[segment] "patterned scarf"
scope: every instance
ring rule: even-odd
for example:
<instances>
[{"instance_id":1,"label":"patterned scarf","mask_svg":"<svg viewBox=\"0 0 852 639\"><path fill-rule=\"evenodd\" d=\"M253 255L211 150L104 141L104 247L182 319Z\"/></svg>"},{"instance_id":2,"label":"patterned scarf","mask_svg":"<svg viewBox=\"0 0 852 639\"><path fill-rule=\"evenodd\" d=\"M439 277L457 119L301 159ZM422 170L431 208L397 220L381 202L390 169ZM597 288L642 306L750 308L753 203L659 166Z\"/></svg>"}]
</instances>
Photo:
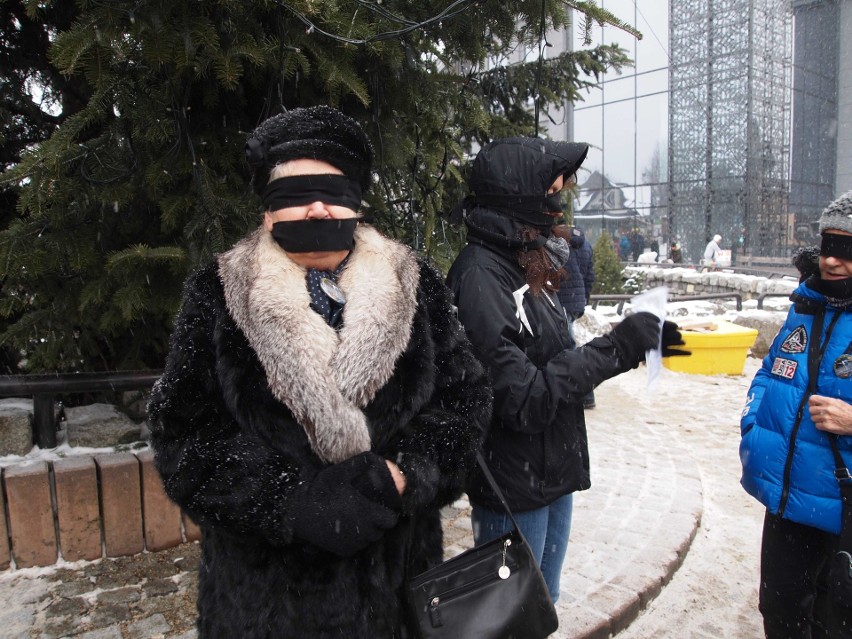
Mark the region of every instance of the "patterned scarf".
<instances>
[{"instance_id":1,"label":"patterned scarf","mask_svg":"<svg viewBox=\"0 0 852 639\"><path fill-rule=\"evenodd\" d=\"M340 274L349 259L348 255L334 271L312 269L308 268L306 276L306 285L311 298L311 308L325 319L327 324L333 328L338 329L342 326L342 315L345 302L341 303L329 297L323 289L321 283L323 279L328 279L336 285Z\"/></svg>"}]
</instances>

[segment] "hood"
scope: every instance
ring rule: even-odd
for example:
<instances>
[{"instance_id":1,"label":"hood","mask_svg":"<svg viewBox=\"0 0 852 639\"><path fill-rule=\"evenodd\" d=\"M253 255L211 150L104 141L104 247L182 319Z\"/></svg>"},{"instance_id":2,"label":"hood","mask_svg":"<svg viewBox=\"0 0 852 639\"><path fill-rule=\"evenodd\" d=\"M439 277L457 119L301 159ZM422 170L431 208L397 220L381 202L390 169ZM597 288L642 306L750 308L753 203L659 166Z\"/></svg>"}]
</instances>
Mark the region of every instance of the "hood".
<instances>
[{"instance_id":1,"label":"hood","mask_svg":"<svg viewBox=\"0 0 852 639\"><path fill-rule=\"evenodd\" d=\"M544 194L558 176L562 175L567 178L577 172L588 152L588 145L583 143L553 141L536 138L514 137L494 141L481 149L473 164L469 185L472 194L535 195Z\"/></svg>"},{"instance_id":2,"label":"hood","mask_svg":"<svg viewBox=\"0 0 852 639\"><path fill-rule=\"evenodd\" d=\"M556 219L542 211L558 210L553 208L545 209L548 189L559 175L570 176L577 172L588 151L587 144L549 141L537 138L516 137L496 140L481 149L474 160L468 185L472 193L458 205L451 218L464 219L469 231L479 241L505 247L526 250L543 246ZM541 234L533 244L520 241L524 227L537 228Z\"/></svg>"},{"instance_id":3,"label":"hood","mask_svg":"<svg viewBox=\"0 0 852 639\"><path fill-rule=\"evenodd\" d=\"M575 226L570 229L569 243L571 248L578 249L582 247L585 242L585 236L583 230L579 227Z\"/></svg>"}]
</instances>

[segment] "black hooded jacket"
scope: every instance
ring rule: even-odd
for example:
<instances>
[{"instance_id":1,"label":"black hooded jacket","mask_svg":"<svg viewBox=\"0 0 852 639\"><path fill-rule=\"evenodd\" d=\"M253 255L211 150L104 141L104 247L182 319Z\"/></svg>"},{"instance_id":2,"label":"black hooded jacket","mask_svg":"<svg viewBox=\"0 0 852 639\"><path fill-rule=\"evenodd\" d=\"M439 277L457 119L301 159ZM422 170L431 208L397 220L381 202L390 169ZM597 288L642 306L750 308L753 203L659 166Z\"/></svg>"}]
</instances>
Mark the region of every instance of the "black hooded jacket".
<instances>
[{"instance_id":1,"label":"black hooded jacket","mask_svg":"<svg viewBox=\"0 0 852 639\"><path fill-rule=\"evenodd\" d=\"M544 507L563 495L590 487L588 444L581 398L601 382L631 368L636 363L622 361L608 336L600 337L575 351L570 350L565 313L556 295L545 291L535 296L529 289L516 255L523 245L519 238L523 224L506 208L475 206L465 212L469 240L450 270L447 282L453 292L461 321L479 358L488 369L494 392L494 407L491 428L484 445L485 456L512 509L521 511ZM518 138L483 148L474 164L470 187L477 195L485 184L490 193L521 194L544 193L559 175L571 176L587 153L586 145ZM471 502L499 511L501 507L482 477L476 470L467 489Z\"/></svg>"}]
</instances>

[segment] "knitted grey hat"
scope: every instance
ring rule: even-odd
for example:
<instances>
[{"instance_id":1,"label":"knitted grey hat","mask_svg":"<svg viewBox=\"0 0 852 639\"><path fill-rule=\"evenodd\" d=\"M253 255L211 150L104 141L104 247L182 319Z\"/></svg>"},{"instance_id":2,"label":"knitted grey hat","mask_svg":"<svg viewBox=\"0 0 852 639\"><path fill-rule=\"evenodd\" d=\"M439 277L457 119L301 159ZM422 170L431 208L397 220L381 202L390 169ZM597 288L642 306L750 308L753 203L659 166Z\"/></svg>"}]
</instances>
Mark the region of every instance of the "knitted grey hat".
<instances>
[{"instance_id":1,"label":"knitted grey hat","mask_svg":"<svg viewBox=\"0 0 852 639\"><path fill-rule=\"evenodd\" d=\"M840 230L848 233L852 233L852 191L849 191L839 197L827 206L822 213L819 222L819 232L822 233L828 229Z\"/></svg>"},{"instance_id":2,"label":"knitted grey hat","mask_svg":"<svg viewBox=\"0 0 852 639\"><path fill-rule=\"evenodd\" d=\"M253 185L257 193L261 193L266 185L271 169L279 163L297 159L314 159L326 162L338 168L346 175L359 183L364 192L370 187L373 152L372 145L357 121L334 108L325 105L302 108L298 108L270 117L256 128L247 139L245 148L247 161L254 171Z\"/></svg>"}]
</instances>

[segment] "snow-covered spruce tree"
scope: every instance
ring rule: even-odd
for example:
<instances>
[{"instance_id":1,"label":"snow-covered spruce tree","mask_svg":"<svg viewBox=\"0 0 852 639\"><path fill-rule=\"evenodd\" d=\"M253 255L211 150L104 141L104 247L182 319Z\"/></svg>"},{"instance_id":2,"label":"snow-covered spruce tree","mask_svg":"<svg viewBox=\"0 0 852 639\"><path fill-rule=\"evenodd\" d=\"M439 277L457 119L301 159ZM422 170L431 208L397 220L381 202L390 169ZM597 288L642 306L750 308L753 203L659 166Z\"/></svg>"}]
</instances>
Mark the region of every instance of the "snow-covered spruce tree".
<instances>
[{"instance_id":1,"label":"snow-covered spruce tree","mask_svg":"<svg viewBox=\"0 0 852 639\"><path fill-rule=\"evenodd\" d=\"M613 246L613 238L604 230L594 245L593 262L596 279L593 288L593 294L624 294L623 266Z\"/></svg>"},{"instance_id":2,"label":"snow-covered spruce tree","mask_svg":"<svg viewBox=\"0 0 852 639\"><path fill-rule=\"evenodd\" d=\"M622 49L606 45L516 66L500 66L515 46L538 51L542 29L568 25L567 6L576 6L612 22L618 21L589 2L497 0L382 0L217 0L205 2L145 0L98 2L16 0L33 23L60 7L73 13L73 22L50 31L49 61L73 87L81 107L57 114L58 127L1 177L18 188L15 214L6 216L0 235L0 345L25 353L26 372L160 367L183 279L190 270L230 244L259 222L259 202L245 185L249 174L242 159L245 134L263 119L283 109L323 103L334 105L361 121L375 144L378 181L366 211L381 228L441 262L451 260L460 234L445 228L439 213L450 209L459 197L467 156L473 145L496 136L534 133L533 98L542 106L573 100L603 73L629 63Z\"/></svg>"}]
</instances>

